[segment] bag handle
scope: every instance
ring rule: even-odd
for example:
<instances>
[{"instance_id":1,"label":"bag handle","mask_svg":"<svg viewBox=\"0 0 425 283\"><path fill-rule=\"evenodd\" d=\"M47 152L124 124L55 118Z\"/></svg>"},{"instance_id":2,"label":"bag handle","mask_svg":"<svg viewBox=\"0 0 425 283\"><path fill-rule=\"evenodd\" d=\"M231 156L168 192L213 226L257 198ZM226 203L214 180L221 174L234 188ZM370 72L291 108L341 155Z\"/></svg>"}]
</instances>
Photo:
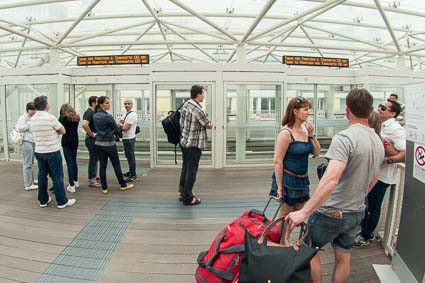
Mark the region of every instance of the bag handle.
<instances>
[{"instance_id":1,"label":"bag handle","mask_svg":"<svg viewBox=\"0 0 425 283\"><path fill-rule=\"evenodd\" d=\"M290 245L289 239L293 229L290 229L290 225L285 225L286 223L285 219L286 215L285 215L278 218L268 225L261 235L257 241L260 244L262 244L266 238L270 230L276 225L280 222L282 222L283 228L282 237L284 237L284 245L277 244L273 244L274 246L289 247ZM311 240L309 236L308 238L308 225L303 222L299 225L300 227L300 232L298 238L295 242L293 246L295 250L299 250L299 248L303 242L306 237L308 241L308 246L311 246Z\"/></svg>"}]
</instances>

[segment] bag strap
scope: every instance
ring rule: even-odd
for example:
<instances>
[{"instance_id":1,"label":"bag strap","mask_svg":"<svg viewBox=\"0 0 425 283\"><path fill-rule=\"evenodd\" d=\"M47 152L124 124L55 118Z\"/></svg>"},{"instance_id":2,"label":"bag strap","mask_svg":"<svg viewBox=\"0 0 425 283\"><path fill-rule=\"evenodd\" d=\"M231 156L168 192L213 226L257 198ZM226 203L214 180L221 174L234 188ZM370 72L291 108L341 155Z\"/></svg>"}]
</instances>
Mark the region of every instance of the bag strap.
<instances>
[{"instance_id":1,"label":"bag strap","mask_svg":"<svg viewBox=\"0 0 425 283\"><path fill-rule=\"evenodd\" d=\"M287 244L283 246L288 246L290 242L290 236L293 230L290 229L290 225L284 225L287 224L285 220L286 215L285 215L278 218L268 225L259 238L258 241L259 244L262 244L266 238L267 235L272 228L280 222L282 222L283 228L282 238L283 236L284 238L284 243L286 243ZM300 245L301 245L305 238L307 238L308 242L308 246L311 246L311 240L308 236L308 227L306 223L302 222L300 225L300 233L298 237L298 239L294 244L294 250L298 250Z\"/></svg>"},{"instance_id":2,"label":"bag strap","mask_svg":"<svg viewBox=\"0 0 425 283\"><path fill-rule=\"evenodd\" d=\"M291 130L287 129L288 128L284 128L280 130L280 132L284 130L288 131L290 135L292 142L296 141L295 140L295 138L294 138L292 133Z\"/></svg>"},{"instance_id":3,"label":"bag strap","mask_svg":"<svg viewBox=\"0 0 425 283\"><path fill-rule=\"evenodd\" d=\"M177 144L175 144L175 165L177 165Z\"/></svg>"}]
</instances>

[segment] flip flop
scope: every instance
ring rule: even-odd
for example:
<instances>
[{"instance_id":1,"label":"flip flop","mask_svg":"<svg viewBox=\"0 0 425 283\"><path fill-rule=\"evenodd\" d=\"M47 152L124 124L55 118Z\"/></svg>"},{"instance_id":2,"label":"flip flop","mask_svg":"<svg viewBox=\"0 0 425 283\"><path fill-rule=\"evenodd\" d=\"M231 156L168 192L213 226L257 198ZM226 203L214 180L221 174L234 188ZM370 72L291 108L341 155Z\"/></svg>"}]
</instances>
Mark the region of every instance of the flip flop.
<instances>
[{"instance_id":1,"label":"flip flop","mask_svg":"<svg viewBox=\"0 0 425 283\"><path fill-rule=\"evenodd\" d=\"M191 202L189 203L182 203L186 206L188 206L197 205L201 203L201 199L198 198L194 196Z\"/></svg>"}]
</instances>

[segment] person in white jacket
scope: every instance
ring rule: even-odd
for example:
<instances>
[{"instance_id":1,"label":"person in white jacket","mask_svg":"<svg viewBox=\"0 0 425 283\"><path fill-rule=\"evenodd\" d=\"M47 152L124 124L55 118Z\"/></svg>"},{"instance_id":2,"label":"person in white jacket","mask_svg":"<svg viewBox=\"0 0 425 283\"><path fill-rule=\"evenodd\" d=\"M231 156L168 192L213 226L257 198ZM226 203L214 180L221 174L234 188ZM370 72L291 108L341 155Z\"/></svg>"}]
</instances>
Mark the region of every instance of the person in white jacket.
<instances>
[{"instance_id":1,"label":"person in white jacket","mask_svg":"<svg viewBox=\"0 0 425 283\"><path fill-rule=\"evenodd\" d=\"M38 187L35 183L33 172L34 156L35 145L34 141L34 137L32 133L29 125L29 121L36 111L33 101L26 104L26 113L20 116L15 127L19 132L24 133L23 137L23 141L21 145L21 152L23 164L24 189L28 191L38 189Z\"/></svg>"}]
</instances>

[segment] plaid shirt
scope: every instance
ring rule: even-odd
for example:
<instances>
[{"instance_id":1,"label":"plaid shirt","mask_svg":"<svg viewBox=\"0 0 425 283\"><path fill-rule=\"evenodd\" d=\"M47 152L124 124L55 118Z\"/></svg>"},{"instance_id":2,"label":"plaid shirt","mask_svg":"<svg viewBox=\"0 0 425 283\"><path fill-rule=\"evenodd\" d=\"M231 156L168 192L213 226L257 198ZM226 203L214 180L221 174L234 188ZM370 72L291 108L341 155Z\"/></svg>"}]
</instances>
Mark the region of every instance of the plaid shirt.
<instances>
[{"instance_id":1,"label":"plaid shirt","mask_svg":"<svg viewBox=\"0 0 425 283\"><path fill-rule=\"evenodd\" d=\"M209 122L207 115L200 104L196 100L191 99L183 104L181 111L180 124L181 131L180 146L187 148L192 147L196 147L202 149L207 149L207 133L206 128Z\"/></svg>"}]
</instances>

